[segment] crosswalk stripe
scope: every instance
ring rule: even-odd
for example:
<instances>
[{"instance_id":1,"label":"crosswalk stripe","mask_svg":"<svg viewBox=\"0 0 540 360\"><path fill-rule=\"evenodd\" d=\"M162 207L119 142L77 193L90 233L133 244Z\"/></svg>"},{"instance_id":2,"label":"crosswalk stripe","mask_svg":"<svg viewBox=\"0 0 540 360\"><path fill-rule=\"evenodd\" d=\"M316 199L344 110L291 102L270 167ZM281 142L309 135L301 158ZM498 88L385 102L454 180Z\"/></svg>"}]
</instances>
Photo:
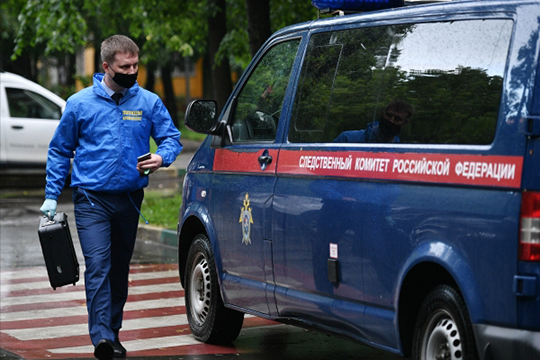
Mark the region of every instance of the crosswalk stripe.
<instances>
[{"instance_id":1,"label":"crosswalk stripe","mask_svg":"<svg viewBox=\"0 0 540 360\"><path fill-rule=\"evenodd\" d=\"M60 301L68 301L85 299L85 295L84 291L78 291L76 292L55 292L51 294L47 294L31 296L19 296L2 298L1 307L15 305L38 303ZM164 284L137 286L129 289L129 294L133 295L164 292L175 290L181 290L180 284L169 284Z\"/></svg>"},{"instance_id":2,"label":"crosswalk stripe","mask_svg":"<svg viewBox=\"0 0 540 360\"><path fill-rule=\"evenodd\" d=\"M0 279L2 283L21 279L25 279L38 277L46 277L46 267L40 268L24 268L19 270L13 271L3 271L1 274Z\"/></svg>"},{"instance_id":3,"label":"crosswalk stripe","mask_svg":"<svg viewBox=\"0 0 540 360\"><path fill-rule=\"evenodd\" d=\"M2 299L1 307L16 305L39 303L61 301L69 301L85 299L85 295L84 292L78 291L76 292L57 292L50 294L45 295L25 296L6 297Z\"/></svg>"},{"instance_id":4,"label":"crosswalk stripe","mask_svg":"<svg viewBox=\"0 0 540 360\"><path fill-rule=\"evenodd\" d=\"M49 281L40 281L38 282L29 282L9 284L2 285L1 291L2 295L12 293L10 292L25 290L31 290L46 289L51 287ZM83 284L85 282L82 280L76 284Z\"/></svg>"},{"instance_id":5,"label":"crosswalk stripe","mask_svg":"<svg viewBox=\"0 0 540 360\"><path fill-rule=\"evenodd\" d=\"M178 271L158 271L158 272L136 273L130 273L129 277L129 281L161 278L165 278L172 277L176 278L180 277Z\"/></svg>"},{"instance_id":6,"label":"crosswalk stripe","mask_svg":"<svg viewBox=\"0 0 540 360\"><path fill-rule=\"evenodd\" d=\"M0 321L11 321L34 320L50 318L57 318L73 316L87 315L87 311L86 306L78 306L76 307L67 307L51 309L40 310L20 311L16 312L0 313ZM127 302L124 308L124 311L129 311L151 309L179 306L183 306L185 305L183 296L180 298L173 298Z\"/></svg>"},{"instance_id":7,"label":"crosswalk stripe","mask_svg":"<svg viewBox=\"0 0 540 360\"><path fill-rule=\"evenodd\" d=\"M38 268L24 268L0 272L0 333L3 349L33 359L92 357L93 347L89 340L84 285L83 279L75 286L67 286L53 291L47 278L42 275L47 273L45 267ZM208 347L194 339L190 332L185 309L184 292L178 278L177 265L134 265L129 276L129 296L124 311L124 319L121 334L122 342L129 352L138 352L145 355L154 352L157 356L165 351L186 353L191 346L195 355L215 351L216 347ZM252 316L246 315L246 326L272 325ZM224 352L232 350L223 347Z\"/></svg>"},{"instance_id":8,"label":"crosswalk stripe","mask_svg":"<svg viewBox=\"0 0 540 360\"><path fill-rule=\"evenodd\" d=\"M62 337L84 335L88 333L88 326L85 322L81 324L77 324L60 326L53 326L29 329L24 329L3 330L1 331L19 340L29 340L48 339ZM188 324L186 315L184 314L178 315L164 316L151 318L153 324L159 324L159 327L168 326L176 326ZM149 318L137 318L139 319L123 320L122 331L137 330L149 328Z\"/></svg>"},{"instance_id":9,"label":"crosswalk stripe","mask_svg":"<svg viewBox=\"0 0 540 360\"><path fill-rule=\"evenodd\" d=\"M201 343L195 339L192 335L189 334L185 335L180 335L148 338L125 341L121 342L130 352L141 351L151 349L159 349L192 345L200 345ZM93 352L93 346L78 346L76 347L72 347L49 349L50 353L61 354L81 354ZM274 326L274 327L278 326L282 327L287 325L277 324L265 325L265 327ZM261 328L259 327L255 327L251 329Z\"/></svg>"},{"instance_id":10,"label":"crosswalk stripe","mask_svg":"<svg viewBox=\"0 0 540 360\"><path fill-rule=\"evenodd\" d=\"M12 292L26 290L51 289L50 281L45 281L28 282L18 283L8 283L2 284L1 288L0 293L4 296ZM174 271L158 271L160 272L138 273L130 274L129 281L149 280L159 278L178 278L178 272ZM81 277L77 285L84 285L84 269L80 270ZM2 274L2 279L4 278L4 274ZM5 279L3 280L6 282L9 280Z\"/></svg>"},{"instance_id":11,"label":"crosswalk stripe","mask_svg":"<svg viewBox=\"0 0 540 360\"><path fill-rule=\"evenodd\" d=\"M200 344L192 335L178 335L178 336L144 339L125 341L121 344L130 349L130 351L137 351L150 349L154 348L155 349L191 345L198 345ZM48 350L52 353L59 354L65 353L66 354L79 354L90 353L94 350L92 346L82 346L81 347L61 348Z\"/></svg>"}]
</instances>

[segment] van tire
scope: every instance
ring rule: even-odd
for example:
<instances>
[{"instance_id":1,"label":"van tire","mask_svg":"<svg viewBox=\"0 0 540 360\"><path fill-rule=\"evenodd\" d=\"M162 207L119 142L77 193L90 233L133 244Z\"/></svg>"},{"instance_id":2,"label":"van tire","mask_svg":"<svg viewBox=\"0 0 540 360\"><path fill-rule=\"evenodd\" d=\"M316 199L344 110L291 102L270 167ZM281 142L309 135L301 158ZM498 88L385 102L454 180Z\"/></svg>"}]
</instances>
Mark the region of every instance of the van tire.
<instances>
[{"instance_id":1,"label":"van tire","mask_svg":"<svg viewBox=\"0 0 540 360\"><path fill-rule=\"evenodd\" d=\"M472 328L464 301L457 291L448 285L439 285L429 292L422 304L418 316L414 332L413 343L413 360L435 360L439 359L458 360L478 360Z\"/></svg>"},{"instance_id":2,"label":"van tire","mask_svg":"<svg viewBox=\"0 0 540 360\"><path fill-rule=\"evenodd\" d=\"M230 343L237 338L243 323L244 314L225 307L221 297L213 253L208 238L201 234L196 236L190 247L187 258L184 281L185 287L185 300L187 317L190 327L195 339L205 343L220 344Z\"/></svg>"}]
</instances>

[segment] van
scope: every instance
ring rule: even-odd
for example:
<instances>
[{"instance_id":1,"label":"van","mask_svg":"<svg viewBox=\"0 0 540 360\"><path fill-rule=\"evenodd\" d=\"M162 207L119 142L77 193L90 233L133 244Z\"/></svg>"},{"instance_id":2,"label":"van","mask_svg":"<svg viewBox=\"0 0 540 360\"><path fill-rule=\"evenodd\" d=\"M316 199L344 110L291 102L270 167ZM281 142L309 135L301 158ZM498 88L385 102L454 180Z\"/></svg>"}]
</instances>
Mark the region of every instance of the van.
<instances>
[{"instance_id":1,"label":"van","mask_svg":"<svg viewBox=\"0 0 540 360\"><path fill-rule=\"evenodd\" d=\"M43 87L21 76L7 72L0 72L0 165L3 169L8 168L34 168L45 169L49 144L58 125L65 106L65 100Z\"/></svg>"},{"instance_id":2,"label":"van","mask_svg":"<svg viewBox=\"0 0 540 360\"><path fill-rule=\"evenodd\" d=\"M220 114L213 100L192 101L186 112L185 126L208 135L186 170L178 227L178 261L190 327L196 339L211 343L232 341L238 336L245 313L289 324L334 333L389 352L416 359L540 359L540 333L540 0L460 1L379 9L402 1L312 1L317 6L335 11L333 4L344 3L341 15L287 27L273 35L252 60ZM352 14L354 9L380 8Z\"/></svg>"}]
</instances>

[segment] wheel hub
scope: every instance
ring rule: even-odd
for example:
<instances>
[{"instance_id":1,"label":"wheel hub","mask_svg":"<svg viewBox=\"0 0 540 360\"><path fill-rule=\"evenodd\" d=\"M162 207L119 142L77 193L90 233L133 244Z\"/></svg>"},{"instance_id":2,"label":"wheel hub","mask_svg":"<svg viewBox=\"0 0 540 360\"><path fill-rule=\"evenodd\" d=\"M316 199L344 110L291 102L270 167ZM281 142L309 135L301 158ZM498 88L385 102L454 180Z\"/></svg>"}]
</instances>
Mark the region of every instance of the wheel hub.
<instances>
[{"instance_id":1,"label":"wheel hub","mask_svg":"<svg viewBox=\"0 0 540 360\"><path fill-rule=\"evenodd\" d=\"M192 310L192 314L197 323L203 324L208 314L210 302L210 274L207 262L205 258L201 258L195 265L191 274L190 291L190 305Z\"/></svg>"},{"instance_id":2,"label":"wheel hub","mask_svg":"<svg viewBox=\"0 0 540 360\"><path fill-rule=\"evenodd\" d=\"M426 360L430 359L439 360L453 360L462 359L462 354L461 341L458 329L453 320L449 318L443 318L438 321L428 339L426 350Z\"/></svg>"}]
</instances>

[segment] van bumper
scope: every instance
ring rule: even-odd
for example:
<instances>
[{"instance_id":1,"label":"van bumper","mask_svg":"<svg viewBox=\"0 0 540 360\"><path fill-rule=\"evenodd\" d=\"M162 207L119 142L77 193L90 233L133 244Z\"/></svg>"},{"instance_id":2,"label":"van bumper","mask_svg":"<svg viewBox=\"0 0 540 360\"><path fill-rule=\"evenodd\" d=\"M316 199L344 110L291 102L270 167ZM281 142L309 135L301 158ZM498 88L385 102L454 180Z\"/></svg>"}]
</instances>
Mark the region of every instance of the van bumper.
<instances>
[{"instance_id":1,"label":"van bumper","mask_svg":"<svg viewBox=\"0 0 540 360\"><path fill-rule=\"evenodd\" d=\"M492 360L523 359L540 359L540 331L523 330L480 324L473 325L478 352L481 360Z\"/></svg>"}]
</instances>

